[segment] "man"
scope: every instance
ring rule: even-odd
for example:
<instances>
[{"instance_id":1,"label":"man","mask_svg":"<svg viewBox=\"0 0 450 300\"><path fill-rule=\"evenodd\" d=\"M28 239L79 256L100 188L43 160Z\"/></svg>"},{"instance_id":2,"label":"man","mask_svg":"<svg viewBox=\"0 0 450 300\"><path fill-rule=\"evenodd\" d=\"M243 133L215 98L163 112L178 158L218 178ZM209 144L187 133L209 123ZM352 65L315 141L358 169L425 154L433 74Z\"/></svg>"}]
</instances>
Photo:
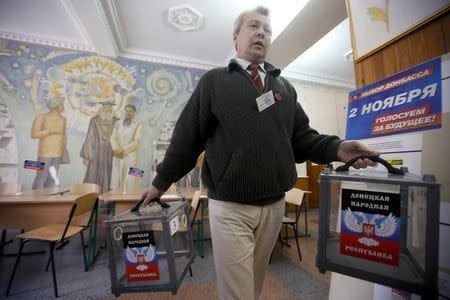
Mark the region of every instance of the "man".
<instances>
[{"instance_id":1,"label":"man","mask_svg":"<svg viewBox=\"0 0 450 300\"><path fill-rule=\"evenodd\" d=\"M336 136L321 135L309 126L309 120L298 102L294 88L287 80L279 76L280 70L264 61L271 41L271 29L266 8L258 7L240 14L236 22L233 37L237 55L226 67L213 69L203 76L179 118L163 162L157 168L157 175L154 179L151 187L143 193L144 205L162 194L168 187L195 166L199 154L205 149L205 157L202 169L202 179L208 189L210 225L219 296L220 299L257 299L261 291L269 259L280 229L284 210L284 193L293 187L297 177L295 165L309 159L318 163L327 163L335 160L346 161L358 155L379 155L356 142L342 141ZM358 168L373 164L370 160L358 160L354 166Z\"/></svg>"},{"instance_id":2,"label":"man","mask_svg":"<svg viewBox=\"0 0 450 300\"><path fill-rule=\"evenodd\" d=\"M117 122L112 133L110 140L113 152L113 162L111 184L111 189L117 189L124 190L125 185L127 189L135 187L138 183L134 176L130 176L127 185L126 183L128 171L130 167L137 167L137 162L138 150L141 144L144 132L142 124L136 120L135 116L136 112L136 107L130 103L125 106L125 117L123 121Z\"/></svg>"},{"instance_id":3,"label":"man","mask_svg":"<svg viewBox=\"0 0 450 300\"><path fill-rule=\"evenodd\" d=\"M64 110L64 99L61 97L50 97L47 102L47 105L50 111L46 113L38 115L34 120L31 131L31 139L39 139L38 160L45 163L45 167L43 171L38 171L32 186L35 189L50 187L55 185L55 180L51 175L49 171L50 167L53 167L57 172L66 148L66 118L61 115Z\"/></svg>"},{"instance_id":4,"label":"man","mask_svg":"<svg viewBox=\"0 0 450 300\"><path fill-rule=\"evenodd\" d=\"M110 140L115 124L118 119L113 110L114 101L101 102L102 105L95 116L90 120L88 131L80 153L81 158L83 158L83 163L87 168L84 180L85 183L95 183L99 185L102 193L110 189L111 174L112 168L112 149Z\"/></svg>"}]
</instances>

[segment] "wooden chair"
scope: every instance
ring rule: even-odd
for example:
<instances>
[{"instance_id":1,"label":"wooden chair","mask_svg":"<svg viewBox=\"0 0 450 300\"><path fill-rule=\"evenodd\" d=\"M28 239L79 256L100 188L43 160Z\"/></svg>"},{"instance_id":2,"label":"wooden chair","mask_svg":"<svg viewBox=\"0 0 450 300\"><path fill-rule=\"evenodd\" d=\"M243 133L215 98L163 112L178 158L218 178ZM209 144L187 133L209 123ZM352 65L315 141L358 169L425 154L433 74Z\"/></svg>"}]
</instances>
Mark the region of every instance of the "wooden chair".
<instances>
[{"instance_id":1,"label":"wooden chair","mask_svg":"<svg viewBox=\"0 0 450 300\"><path fill-rule=\"evenodd\" d=\"M201 200L200 197L200 192L198 189L194 194L192 199L191 201L191 205L189 214L191 222L190 224L191 226L191 231L196 224L197 228L197 236L196 240L198 243L198 251L200 255L200 257L204 258L203 251L203 220L201 220L197 219L197 215L200 207L199 205Z\"/></svg>"},{"instance_id":2,"label":"wooden chair","mask_svg":"<svg viewBox=\"0 0 450 300\"><path fill-rule=\"evenodd\" d=\"M298 236L299 238L298 231L298 223L300 216L302 203L306 194L311 192L300 190L302 189L294 188L285 193L286 211L285 216L283 216L282 225L286 226L285 227L285 231L286 235L285 239L287 240L287 227L292 225L293 230L300 261L302 260L301 251L299 245ZM287 217L287 210L288 204L295 205L295 219ZM281 235L281 231L278 237L282 248L285 244L289 246L290 245L283 241ZM273 255L273 251L269 261L270 264ZM306 215L306 207L305 209L305 217Z\"/></svg>"},{"instance_id":3,"label":"wooden chair","mask_svg":"<svg viewBox=\"0 0 450 300\"><path fill-rule=\"evenodd\" d=\"M0 195L16 195L16 193L20 191L20 187L17 183L9 182L1 182L0 185ZM0 244L0 256L4 255L3 254L3 250L5 245L8 244L13 241L12 239L8 240L6 240L6 238L7 230L2 230L2 234Z\"/></svg>"},{"instance_id":4,"label":"wooden chair","mask_svg":"<svg viewBox=\"0 0 450 300\"><path fill-rule=\"evenodd\" d=\"M200 199L200 192L198 189L194 194L192 199L191 201L189 215L191 230L195 226L193 225L197 225L197 242L200 244L199 249L200 254L203 259L203 220L197 220L197 214L199 209ZM192 278L192 270L193 269L189 268L190 275Z\"/></svg>"},{"instance_id":5,"label":"wooden chair","mask_svg":"<svg viewBox=\"0 0 450 300\"><path fill-rule=\"evenodd\" d=\"M283 217L283 225L285 225L286 230L286 238L287 236L287 226L292 226L294 232L294 236L296 241L296 244L300 260L301 262L302 258L298 240L298 222L300 217L301 209L301 205L302 205L305 193L301 190L297 188L294 188L286 192L285 198L286 206L289 204L295 205L295 218L291 218L286 216ZM281 244L283 247L283 242L281 239L281 232L279 238Z\"/></svg>"},{"instance_id":6,"label":"wooden chair","mask_svg":"<svg viewBox=\"0 0 450 300\"><path fill-rule=\"evenodd\" d=\"M100 185L93 183L78 183L72 185L70 189L70 193L76 195L82 195L90 193L100 193ZM97 213L91 219L93 227L92 230L97 232L97 228L98 224L102 224L105 217L110 212L109 206L99 198L98 209ZM96 235L90 237L87 242L88 245L92 245L91 247L87 246L91 250L88 255L88 257L96 255L95 251L96 243ZM106 246L106 239L104 243ZM58 245L56 249L59 249Z\"/></svg>"},{"instance_id":7,"label":"wooden chair","mask_svg":"<svg viewBox=\"0 0 450 300\"><path fill-rule=\"evenodd\" d=\"M54 251L57 243L62 243L67 239L80 233L85 269L87 272L87 264L83 234L83 230L87 228L87 226L73 226L71 223L74 217L90 212L89 222L93 216L98 204L98 193L90 193L80 196L75 200L66 224L52 224L40 227L25 233L16 236L21 239L20 246L16 261L7 287L6 296L9 296L15 274L20 261L25 243L29 241L45 242L48 243L50 251L50 255L46 269L47 272L51 262L52 268L52 274L55 297L58 297L58 293L56 277L56 273L54 259Z\"/></svg>"},{"instance_id":8,"label":"wooden chair","mask_svg":"<svg viewBox=\"0 0 450 300\"><path fill-rule=\"evenodd\" d=\"M177 186L175 185L177 184L172 184L167 190L165 193L168 194L177 194L178 190Z\"/></svg>"},{"instance_id":9,"label":"wooden chair","mask_svg":"<svg viewBox=\"0 0 450 300\"><path fill-rule=\"evenodd\" d=\"M79 195L90 193L100 193L100 186L94 183L79 183L71 186L71 190L70 191L72 194Z\"/></svg>"}]
</instances>

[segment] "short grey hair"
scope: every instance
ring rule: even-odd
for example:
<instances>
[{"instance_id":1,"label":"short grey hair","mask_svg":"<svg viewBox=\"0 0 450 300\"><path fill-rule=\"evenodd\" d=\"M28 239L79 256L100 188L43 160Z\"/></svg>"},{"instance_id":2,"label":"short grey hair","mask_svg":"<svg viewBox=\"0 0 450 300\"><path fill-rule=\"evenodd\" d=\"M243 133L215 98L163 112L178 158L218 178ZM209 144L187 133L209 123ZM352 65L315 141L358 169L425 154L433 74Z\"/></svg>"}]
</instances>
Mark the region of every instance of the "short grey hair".
<instances>
[{"instance_id":1,"label":"short grey hair","mask_svg":"<svg viewBox=\"0 0 450 300\"><path fill-rule=\"evenodd\" d=\"M60 103L64 101L64 98L60 97L51 97L47 99L47 107L51 110L58 106Z\"/></svg>"},{"instance_id":2,"label":"short grey hair","mask_svg":"<svg viewBox=\"0 0 450 300\"><path fill-rule=\"evenodd\" d=\"M263 6L258 6L255 8L246 10L242 12L241 13L237 18L234 23L233 36L237 35L239 32L242 25L244 21L245 16L246 16L251 13L256 12L267 17L269 17L269 10L267 7Z\"/></svg>"}]
</instances>

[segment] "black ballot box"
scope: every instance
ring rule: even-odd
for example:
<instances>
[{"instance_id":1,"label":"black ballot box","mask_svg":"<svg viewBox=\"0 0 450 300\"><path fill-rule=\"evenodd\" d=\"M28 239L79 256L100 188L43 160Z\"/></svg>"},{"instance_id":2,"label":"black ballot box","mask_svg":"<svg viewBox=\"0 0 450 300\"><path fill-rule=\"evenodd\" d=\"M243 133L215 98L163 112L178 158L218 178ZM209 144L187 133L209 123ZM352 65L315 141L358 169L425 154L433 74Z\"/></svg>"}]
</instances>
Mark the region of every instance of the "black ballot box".
<instances>
[{"instance_id":1,"label":"black ballot box","mask_svg":"<svg viewBox=\"0 0 450 300\"><path fill-rule=\"evenodd\" d=\"M401 170L394 168L382 158L371 158L385 165L388 171L369 169L349 171L350 162L334 171L331 164L320 174L320 211L318 249L316 264L320 272L330 271L391 287L401 289L424 296L428 299L437 299L438 295L439 210L440 186L430 174L420 177L407 172L406 168Z\"/></svg>"},{"instance_id":2,"label":"black ballot box","mask_svg":"<svg viewBox=\"0 0 450 300\"><path fill-rule=\"evenodd\" d=\"M111 282L111 290L114 295L118 296L123 293L165 291L176 293L187 271L193 262L195 257L193 242L188 222L188 202L183 199L179 201L169 202L170 207L164 208L157 204L151 205L134 212L128 211L116 216L111 217L105 220L105 225Z\"/></svg>"}]
</instances>

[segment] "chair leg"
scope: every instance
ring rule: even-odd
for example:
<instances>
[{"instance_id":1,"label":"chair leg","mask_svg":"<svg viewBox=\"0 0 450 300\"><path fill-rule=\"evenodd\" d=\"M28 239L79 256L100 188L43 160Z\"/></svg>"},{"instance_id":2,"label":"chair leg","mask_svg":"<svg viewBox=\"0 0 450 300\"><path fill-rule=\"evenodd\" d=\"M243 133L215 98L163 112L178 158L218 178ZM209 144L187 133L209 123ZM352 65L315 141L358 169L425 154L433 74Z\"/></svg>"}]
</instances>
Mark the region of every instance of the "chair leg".
<instances>
[{"instance_id":1,"label":"chair leg","mask_svg":"<svg viewBox=\"0 0 450 300\"><path fill-rule=\"evenodd\" d=\"M300 260L301 262L302 260L302 258L300 249L298 241L298 233L296 228L294 224L292 224L295 236L296 244Z\"/></svg>"},{"instance_id":2,"label":"chair leg","mask_svg":"<svg viewBox=\"0 0 450 300\"><path fill-rule=\"evenodd\" d=\"M189 272L191 278L193 276L191 267L189 267Z\"/></svg>"},{"instance_id":3,"label":"chair leg","mask_svg":"<svg viewBox=\"0 0 450 300\"><path fill-rule=\"evenodd\" d=\"M9 296L12 285L15 275L22 253L24 246L24 245L26 242L26 240L21 240L20 242L20 246L19 251L17 255L17 258L15 263L14 268L9 281L6 293L6 296Z\"/></svg>"},{"instance_id":4,"label":"chair leg","mask_svg":"<svg viewBox=\"0 0 450 300\"><path fill-rule=\"evenodd\" d=\"M86 249L84 239L83 231L80 231L81 242L82 248L83 258L84 260L85 272L89 271L88 270L87 260L86 255Z\"/></svg>"},{"instance_id":5,"label":"chair leg","mask_svg":"<svg viewBox=\"0 0 450 300\"><path fill-rule=\"evenodd\" d=\"M49 255L49 256L46 267L45 271L48 272L51 260L51 255Z\"/></svg>"},{"instance_id":6,"label":"chair leg","mask_svg":"<svg viewBox=\"0 0 450 300\"><path fill-rule=\"evenodd\" d=\"M282 240L281 233L281 231L278 236L278 238L282 248L284 248L284 244Z\"/></svg>"},{"instance_id":7,"label":"chair leg","mask_svg":"<svg viewBox=\"0 0 450 300\"><path fill-rule=\"evenodd\" d=\"M7 234L7 230L2 230L2 236L0 244L0 256L3 256L4 248L5 245L12 242L13 240L14 239L6 240Z\"/></svg>"},{"instance_id":8,"label":"chair leg","mask_svg":"<svg viewBox=\"0 0 450 300\"><path fill-rule=\"evenodd\" d=\"M305 221L305 234L306 236L310 236L308 230L307 215L307 203L305 203L304 211Z\"/></svg>"},{"instance_id":9,"label":"chair leg","mask_svg":"<svg viewBox=\"0 0 450 300\"><path fill-rule=\"evenodd\" d=\"M273 254L273 250L272 251L269 259L269 263L270 265L272 260Z\"/></svg>"},{"instance_id":10,"label":"chair leg","mask_svg":"<svg viewBox=\"0 0 450 300\"><path fill-rule=\"evenodd\" d=\"M49 243L50 253L50 257L52 268L52 276L54 289L55 297L58 297L58 293L56 277L56 273L54 259L54 252L55 244L56 243L53 242Z\"/></svg>"}]
</instances>

